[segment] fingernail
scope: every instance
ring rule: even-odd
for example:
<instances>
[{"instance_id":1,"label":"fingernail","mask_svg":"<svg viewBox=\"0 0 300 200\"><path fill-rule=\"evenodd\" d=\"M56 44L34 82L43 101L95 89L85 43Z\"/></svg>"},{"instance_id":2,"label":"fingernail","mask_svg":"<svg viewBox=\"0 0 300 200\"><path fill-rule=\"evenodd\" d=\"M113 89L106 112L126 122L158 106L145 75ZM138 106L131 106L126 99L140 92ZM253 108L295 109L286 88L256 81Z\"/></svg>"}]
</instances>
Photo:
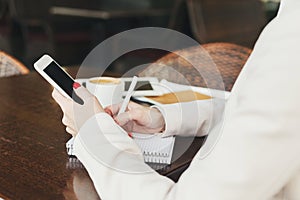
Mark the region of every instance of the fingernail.
<instances>
[{"instance_id":1,"label":"fingernail","mask_svg":"<svg viewBox=\"0 0 300 200\"><path fill-rule=\"evenodd\" d=\"M111 116L113 116L113 115L111 111L107 109L105 109L105 112Z\"/></svg>"},{"instance_id":2,"label":"fingernail","mask_svg":"<svg viewBox=\"0 0 300 200\"><path fill-rule=\"evenodd\" d=\"M81 86L80 83L76 82L73 83L73 88L76 89L80 87Z\"/></svg>"},{"instance_id":3,"label":"fingernail","mask_svg":"<svg viewBox=\"0 0 300 200\"><path fill-rule=\"evenodd\" d=\"M130 132L128 132L128 136L131 138L133 138L133 134Z\"/></svg>"}]
</instances>

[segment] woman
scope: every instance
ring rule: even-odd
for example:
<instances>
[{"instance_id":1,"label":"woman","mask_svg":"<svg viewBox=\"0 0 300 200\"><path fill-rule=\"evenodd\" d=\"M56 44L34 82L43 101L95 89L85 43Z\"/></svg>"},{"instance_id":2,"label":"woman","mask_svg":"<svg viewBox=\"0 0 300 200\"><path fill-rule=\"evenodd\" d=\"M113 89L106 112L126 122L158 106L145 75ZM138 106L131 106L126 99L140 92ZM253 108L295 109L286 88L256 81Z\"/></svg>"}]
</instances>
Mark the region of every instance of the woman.
<instances>
[{"instance_id":1,"label":"woman","mask_svg":"<svg viewBox=\"0 0 300 200\"><path fill-rule=\"evenodd\" d=\"M300 57L298 51L300 44L300 27L295 22L300 19L300 0L282 0L279 14L265 29L258 40L252 53L238 79L226 104L223 124L216 126L209 133L208 141L217 130L221 130L221 134L213 149L206 153L200 150L189 167L176 183L150 169L144 162L140 151L119 125L133 125L134 129L150 132L174 130L169 134L175 134L178 127L172 127L168 123L170 117L176 117L176 112L171 116L164 115L157 108L146 109L133 104L129 104L129 111L121 117L113 119L101 106L89 92L78 84L74 84L74 90L86 102L83 106L76 104L54 91L52 95L61 107L64 113L63 123L67 126L67 131L76 136L75 143L75 153L87 169L99 194L102 199L185 199L226 200L241 199L245 200L270 199L300 199L300 133L300 111L298 91L300 87ZM205 114L198 113L201 123L196 123L192 129L201 132L201 128L209 117L210 113ZM113 116L117 111L111 107L105 110Z\"/></svg>"}]
</instances>

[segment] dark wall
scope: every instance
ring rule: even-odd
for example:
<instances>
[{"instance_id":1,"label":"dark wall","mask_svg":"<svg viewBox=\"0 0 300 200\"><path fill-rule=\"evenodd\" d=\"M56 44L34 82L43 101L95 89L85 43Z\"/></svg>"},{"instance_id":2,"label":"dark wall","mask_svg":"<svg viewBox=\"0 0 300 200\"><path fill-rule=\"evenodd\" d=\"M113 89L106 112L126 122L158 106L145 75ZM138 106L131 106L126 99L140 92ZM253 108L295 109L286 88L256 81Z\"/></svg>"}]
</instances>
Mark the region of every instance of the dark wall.
<instances>
[{"instance_id":1,"label":"dark wall","mask_svg":"<svg viewBox=\"0 0 300 200\"><path fill-rule=\"evenodd\" d=\"M165 0L161 1L155 0L53 0L44 0L40 1L32 0L0 0L0 48L10 53L25 63L31 69L34 61L44 53L48 53L52 55L63 65L76 65L80 64L88 53L98 44L107 38L117 33L133 28L149 26L168 27L172 28L197 39L196 33L192 33L191 18L187 4L185 0ZM109 12L122 11L127 11L132 12L144 10L165 10L166 12L161 15L149 15L134 17L115 17L108 19L101 19L82 17L54 15L49 12L53 6L62 6L92 10L105 10ZM216 27L218 23L213 23L213 19L220 19L224 18L220 12L216 12L212 5L211 10L206 10L209 14L208 24L212 27ZM158 52L156 57L153 53L139 53L138 60L143 60L156 59L157 56L162 56ZM269 21L275 16L277 7L270 9L266 7L266 13ZM16 2L16 9L11 9L6 5L2 2ZM130 54L130 59L132 63L134 55ZM226 5L225 0L220 0L222 4ZM241 44L247 44L247 41L241 41ZM248 38L242 36L241 38L246 40ZM254 45L252 41L248 46ZM219 31L213 31L216 33L222 33ZM231 30L223 30L224 32ZM253 37L258 37L258 34ZM217 16L211 16L212 14Z\"/></svg>"}]
</instances>

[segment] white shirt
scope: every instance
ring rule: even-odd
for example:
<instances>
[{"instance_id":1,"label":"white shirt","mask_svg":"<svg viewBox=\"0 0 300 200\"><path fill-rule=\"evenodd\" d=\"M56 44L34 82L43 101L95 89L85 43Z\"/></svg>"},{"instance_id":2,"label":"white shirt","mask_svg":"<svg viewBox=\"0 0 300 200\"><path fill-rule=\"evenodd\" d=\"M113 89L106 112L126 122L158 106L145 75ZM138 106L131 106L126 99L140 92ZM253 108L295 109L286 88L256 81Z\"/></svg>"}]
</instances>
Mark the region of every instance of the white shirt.
<instances>
[{"instance_id":1,"label":"white shirt","mask_svg":"<svg viewBox=\"0 0 300 200\"><path fill-rule=\"evenodd\" d=\"M154 200L198 199L211 200L258 200L281 199L300 200L300 83L300 55L299 51L300 43L300 0L283 0L279 15L265 28L256 44L253 52L244 67L233 89L224 111L224 120L210 130L206 124L211 115L210 111L196 114L199 120L180 126L172 123L176 117L176 107L161 108L168 124L166 134L192 133L203 134L209 129L208 141L195 157L190 166L182 175L177 183L160 175L145 164L141 153L135 144L119 126L105 113L98 114L87 121L81 129L75 140L75 153L84 165L93 181L96 189L102 199L109 200L133 199ZM189 109L189 104L184 104L184 110Z\"/></svg>"}]
</instances>

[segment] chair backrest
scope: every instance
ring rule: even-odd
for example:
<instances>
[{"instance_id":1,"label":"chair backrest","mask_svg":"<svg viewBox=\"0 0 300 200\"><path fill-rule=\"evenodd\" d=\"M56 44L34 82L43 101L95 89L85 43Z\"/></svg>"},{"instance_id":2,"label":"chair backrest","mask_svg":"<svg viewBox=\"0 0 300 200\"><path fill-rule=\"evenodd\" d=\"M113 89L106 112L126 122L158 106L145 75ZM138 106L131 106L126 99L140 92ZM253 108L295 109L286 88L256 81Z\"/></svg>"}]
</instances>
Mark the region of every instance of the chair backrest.
<instances>
[{"instance_id":1,"label":"chair backrest","mask_svg":"<svg viewBox=\"0 0 300 200\"><path fill-rule=\"evenodd\" d=\"M264 6L261 0L186 0L189 14L192 31L197 40L203 44L211 42L228 42L246 46L252 48L256 40L267 21Z\"/></svg>"},{"instance_id":2,"label":"chair backrest","mask_svg":"<svg viewBox=\"0 0 300 200\"><path fill-rule=\"evenodd\" d=\"M227 43L211 43L200 46L196 46L181 50L168 54L149 66L139 73L140 76L153 76L173 82L177 83L203 87L209 87L213 89L224 89L230 92L238 76L249 56L251 52L251 49L238 45ZM193 61L193 63L197 63L197 66L193 66L187 61L178 55L190 58L188 59ZM198 71L205 71L206 76L204 81L204 79ZM216 81L220 74L223 80L222 83ZM218 70L214 70L216 65Z\"/></svg>"},{"instance_id":3,"label":"chair backrest","mask_svg":"<svg viewBox=\"0 0 300 200\"><path fill-rule=\"evenodd\" d=\"M2 51L0 51L0 77L6 77L10 76L26 74L29 73L29 70L19 61L15 58L8 54Z\"/></svg>"},{"instance_id":4,"label":"chair backrest","mask_svg":"<svg viewBox=\"0 0 300 200\"><path fill-rule=\"evenodd\" d=\"M21 20L47 20L49 17L50 12L51 2L50 0L43 0L39 1L35 0L9 0L9 6L10 12L13 17L18 19Z\"/></svg>"}]
</instances>

